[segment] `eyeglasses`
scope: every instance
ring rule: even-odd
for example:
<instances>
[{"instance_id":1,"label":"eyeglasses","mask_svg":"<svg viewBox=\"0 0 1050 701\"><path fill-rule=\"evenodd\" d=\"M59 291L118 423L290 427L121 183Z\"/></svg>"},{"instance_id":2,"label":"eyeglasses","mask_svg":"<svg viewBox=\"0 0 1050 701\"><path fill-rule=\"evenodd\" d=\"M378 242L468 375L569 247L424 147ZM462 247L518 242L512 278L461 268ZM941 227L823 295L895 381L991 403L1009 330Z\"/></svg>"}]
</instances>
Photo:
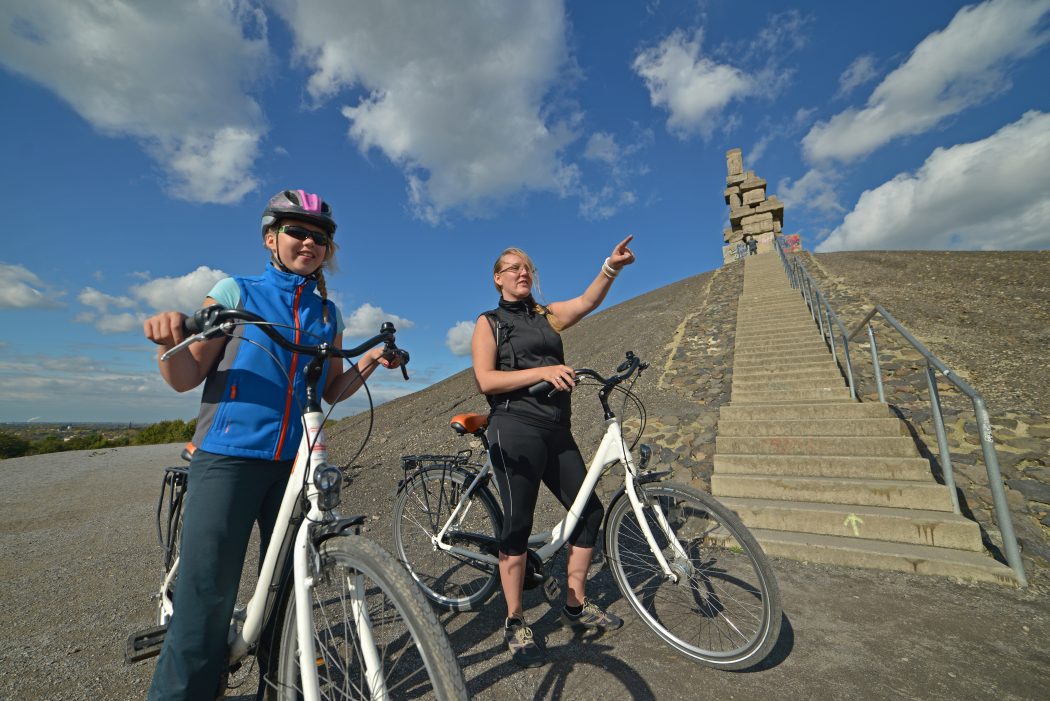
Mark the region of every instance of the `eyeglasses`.
<instances>
[{"instance_id":1,"label":"eyeglasses","mask_svg":"<svg viewBox=\"0 0 1050 701\"><path fill-rule=\"evenodd\" d=\"M531 274L532 270L520 264L513 264L505 268L497 273L502 274L508 272L513 275L517 275L524 269Z\"/></svg>"},{"instance_id":2,"label":"eyeglasses","mask_svg":"<svg viewBox=\"0 0 1050 701\"><path fill-rule=\"evenodd\" d=\"M285 233L299 241L304 241L309 237L316 245L327 247L331 240L330 235L324 232L318 232L300 227L288 225L284 225L278 229L278 233Z\"/></svg>"}]
</instances>

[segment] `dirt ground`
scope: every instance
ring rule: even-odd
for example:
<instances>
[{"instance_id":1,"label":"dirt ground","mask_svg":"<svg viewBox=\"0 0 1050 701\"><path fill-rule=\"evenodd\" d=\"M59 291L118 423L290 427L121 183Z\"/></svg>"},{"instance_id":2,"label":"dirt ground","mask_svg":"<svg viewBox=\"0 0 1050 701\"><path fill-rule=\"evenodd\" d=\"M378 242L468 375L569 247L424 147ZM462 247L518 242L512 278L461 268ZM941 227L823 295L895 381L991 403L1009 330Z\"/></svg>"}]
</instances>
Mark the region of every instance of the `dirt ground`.
<instances>
[{"instance_id":1,"label":"dirt ground","mask_svg":"<svg viewBox=\"0 0 1050 701\"><path fill-rule=\"evenodd\" d=\"M785 618L778 647L760 669L735 673L712 670L690 662L664 646L630 610L605 569L593 576L593 596L627 620L621 631L595 640L574 640L558 623L538 591L527 592L526 612L549 651L552 663L538 670L520 671L509 662L498 631L502 601L497 594L481 612L441 615L475 699L644 699L749 698L1038 699L1050 688L1050 655L1046 648L1050 611L1046 592L1035 587L1025 590L882 572L820 566L778 560L774 562L783 595ZM123 643L129 631L150 625L153 605L149 598L159 579L160 555L153 529L153 514L162 468L177 461L179 446L167 445L65 453L7 460L0 467L0 700L94 701L144 698L153 662L124 666ZM368 536L384 542L391 475L360 474L349 493L347 509L373 517ZM233 697L250 698L244 686Z\"/></svg>"}]
</instances>

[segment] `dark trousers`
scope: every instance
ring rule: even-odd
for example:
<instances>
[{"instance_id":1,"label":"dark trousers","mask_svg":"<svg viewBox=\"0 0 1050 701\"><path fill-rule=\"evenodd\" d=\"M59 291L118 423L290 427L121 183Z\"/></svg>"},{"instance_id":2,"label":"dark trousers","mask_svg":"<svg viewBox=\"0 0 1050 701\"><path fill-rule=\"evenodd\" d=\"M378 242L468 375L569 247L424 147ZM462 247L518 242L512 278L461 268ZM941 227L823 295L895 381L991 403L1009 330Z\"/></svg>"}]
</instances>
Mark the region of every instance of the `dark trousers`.
<instances>
[{"instance_id":1,"label":"dark trousers","mask_svg":"<svg viewBox=\"0 0 1050 701\"><path fill-rule=\"evenodd\" d=\"M175 594L175 608L156 667L148 697L151 701L172 700L209 700L216 697L222 673L227 664L227 638L248 543L254 522L259 522L262 552L268 546L293 461L279 462L217 455L197 450L191 463L183 521L180 562Z\"/></svg>"},{"instance_id":2,"label":"dark trousers","mask_svg":"<svg viewBox=\"0 0 1050 701\"><path fill-rule=\"evenodd\" d=\"M506 555L520 555L527 552L540 485L545 484L566 509L570 508L586 478L586 466L569 428L562 426L541 427L507 415L490 416L487 435L490 447L489 452L503 505L504 520L500 549ZM595 547L605 508L593 493L586 504L579 522L570 535L569 544L587 548Z\"/></svg>"}]
</instances>

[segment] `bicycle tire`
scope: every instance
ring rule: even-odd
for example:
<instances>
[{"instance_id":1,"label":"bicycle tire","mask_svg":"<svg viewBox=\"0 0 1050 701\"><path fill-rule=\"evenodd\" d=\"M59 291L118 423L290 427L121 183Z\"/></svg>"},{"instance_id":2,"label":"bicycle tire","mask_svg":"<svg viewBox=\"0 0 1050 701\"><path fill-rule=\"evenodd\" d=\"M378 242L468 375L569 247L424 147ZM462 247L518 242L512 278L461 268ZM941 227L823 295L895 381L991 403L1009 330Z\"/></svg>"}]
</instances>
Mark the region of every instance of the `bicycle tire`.
<instances>
[{"instance_id":1,"label":"bicycle tire","mask_svg":"<svg viewBox=\"0 0 1050 701\"><path fill-rule=\"evenodd\" d=\"M398 558L429 599L438 605L457 611L472 610L488 599L500 580L497 566L467 559L436 548L431 540L446 523L466 487L473 481L475 474L466 470L436 466L416 472L402 488L395 505L394 516L394 537ZM484 486L476 490L458 525L460 533L475 533L490 539L497 539L502 530L502 513L490 491ZM478 545L465 538L453 538L458 547L477 550Z\"/></svg>"},{"instance_id":2,"label":"bicycle tire","mask_svg":"<svg viewBox=\"0 0 1050 701\"><path fill-rule=\"evenodd\" d=\"M392 698L421 697L452 701L468 698L464 677L444 629L424 597L396 560L376 543L359 536L340 536L324 542L319 549L320 570L311 589L313 605L314 640L322 699L373 699L361 662L361 643L348 596L348 582L362 575L371 631L378 647L386 689ZM275 696L282 701L302 699L294 597L290 597L280 633Z\"/></svg>"},{"instance_id":3,"label":"bicycle tire","mask_svg":"<svg viewBox=\"0 0 1050 701\"><path fill-rule=\"evenodd\" d=\"M779 589L767 556L737 516L709 495L687 485L664 482L638 486L649 528L672 570L679 575L678 583L666 578L643 533L626 492L611 504L605 536L606 551L615 579L628 602L656 634L677 651L706 665L732 670L752 667L766 657L778 640L782 614ZM651 510L659 507L688 558L678 557Z\"/></svg>"}]
</instances>

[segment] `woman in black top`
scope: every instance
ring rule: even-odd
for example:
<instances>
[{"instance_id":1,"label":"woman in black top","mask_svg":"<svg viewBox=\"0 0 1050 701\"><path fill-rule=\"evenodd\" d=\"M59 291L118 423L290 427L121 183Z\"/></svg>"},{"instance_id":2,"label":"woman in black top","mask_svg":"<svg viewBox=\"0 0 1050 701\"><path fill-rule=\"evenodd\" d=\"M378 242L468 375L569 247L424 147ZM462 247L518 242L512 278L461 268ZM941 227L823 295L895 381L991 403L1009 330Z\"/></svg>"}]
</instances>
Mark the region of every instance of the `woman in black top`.
<instances>
[{"instance_id":1,"label":"woman in black top","mask_svg":"<svg viewBox=\"0 0 1050 701\"><path fill-rule=\"evenodd\" d=\"M585 477L586 467L570 431L570 391L574 384L573 370L565 364L560 334L599 306L622 267L636 259L629 247L630 235L614 248L596 277L579 297L542 306L532 296L537 274L531 258L521 249L509 248L500 255L493 268L494 283L500 294L498 307L479 316L472 338L473 369L478 387L486 396L491 408L487 437L505 516L499 555L501 582L507 604L506 641L515 662L527 667L542 665L544 657L522 615L522 595L527 547L541 480L567 508L571 505ZM584 599L585 580L604 509L593 494L569 540L568 589L562 620L575 629L617 629L623 621ZM545 380L561 391L552 398L529 396L528 388Z\"/></svg>"}]
</instances>

